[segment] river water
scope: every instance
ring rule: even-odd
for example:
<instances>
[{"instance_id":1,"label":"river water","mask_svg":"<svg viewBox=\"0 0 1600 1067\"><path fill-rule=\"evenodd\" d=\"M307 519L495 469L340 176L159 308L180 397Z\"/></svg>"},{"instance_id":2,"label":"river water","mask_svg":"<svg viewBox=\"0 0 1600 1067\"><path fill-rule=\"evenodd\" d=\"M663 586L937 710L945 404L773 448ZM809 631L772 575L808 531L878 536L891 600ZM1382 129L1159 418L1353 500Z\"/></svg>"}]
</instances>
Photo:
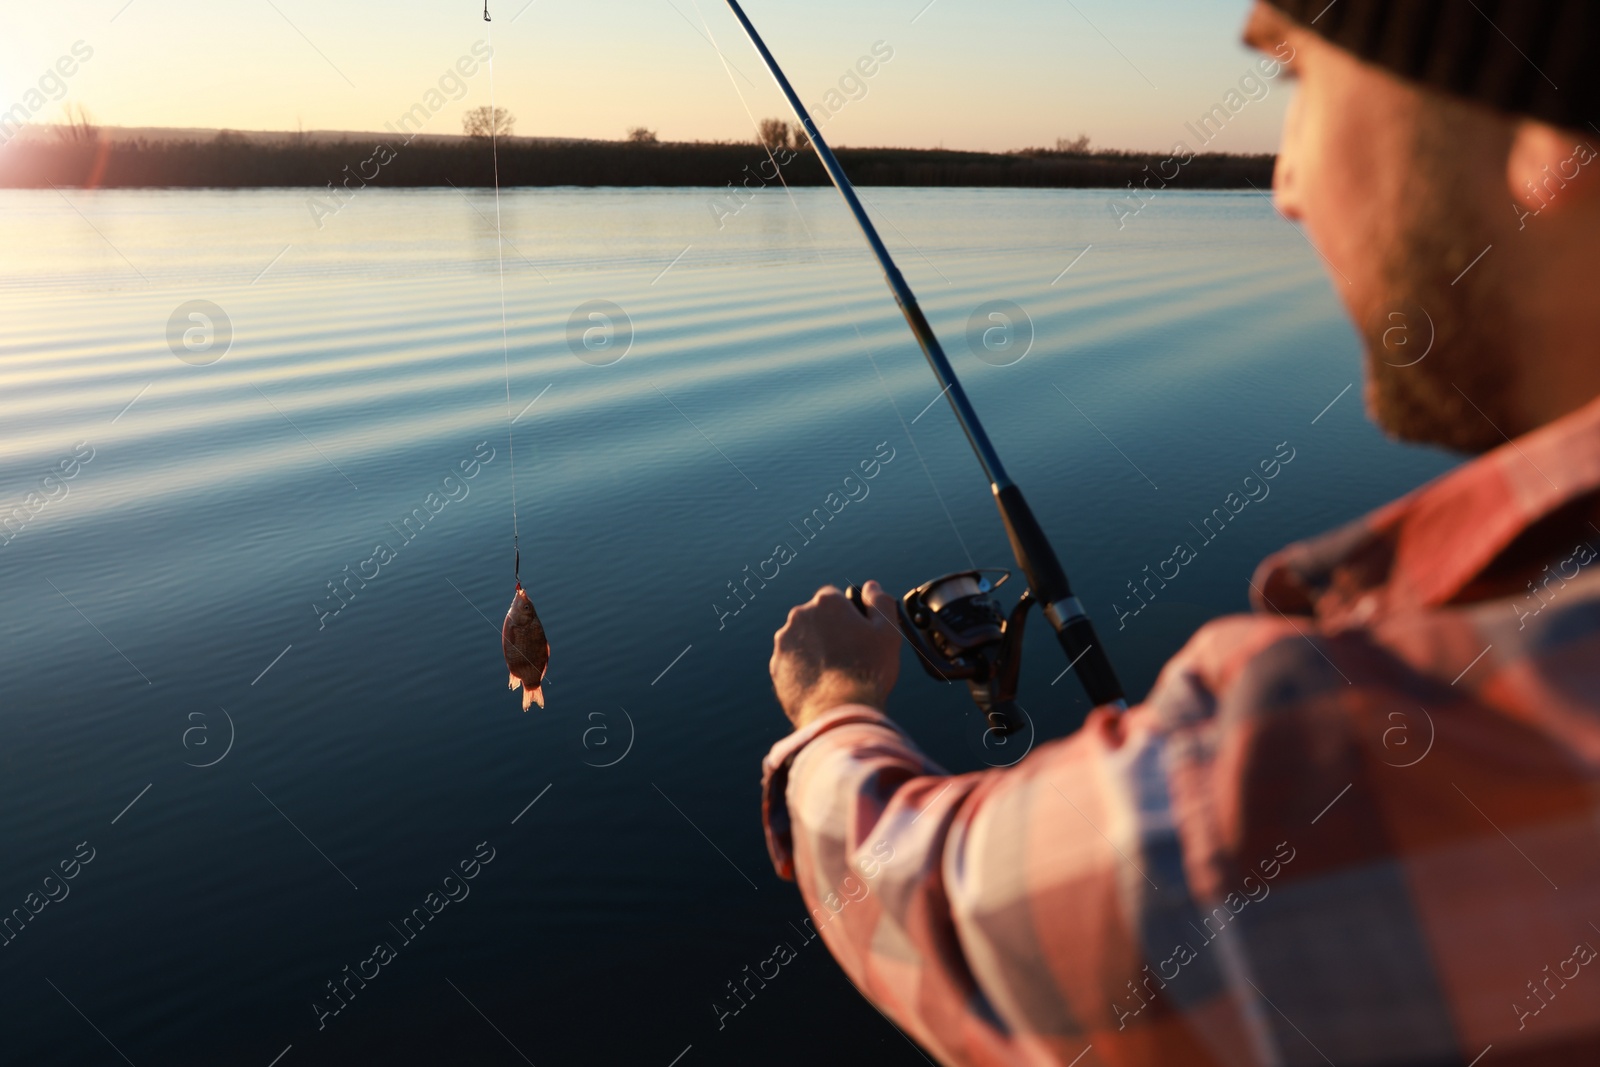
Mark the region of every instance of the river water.
<instances>
[{"instance_id":1,"label":"river water","mask_svg":"<svg viewBox=\"0 0 1600 1067\"><path fill-rule=\"evenodd\" d=\"M506 360L493 194L451 190L362 191L335 214L311 211L305 191L0 192L0 516L13 516L0 537L0 910L18 909L0 956L6 1062L179 1064L510 1063L923 1063L919 1053L855 993L818 944L796 944L802 904L766 861L758 810L759 757L785 730L765 673L773 629L818 585L877 577L896 590L965 566L1010 563L985 482L848 217L831 190L768 191L732 215L705 190L532 190L502 195ZM1445 469L1447 457L1386 442L1362 417L1358 350L1312 249L1257 193L1162 194L1119 228L1103 191L867 189L867 201L1135 694L1205 617L1245 609L1249 570L1269 550L1355 516ZM924 677L909 653L890 709L946 767L967 771L1017 757L987 745L965 694ZM554 646L543 712L507 692L497 629L513 588L511 418L522 572ZM1042 741L1074 729L1086 707L1045 627L1034 626L1020 694ZM712 1005L786 940L800 951L738 1014L720 1020ZM1226 523L1199 527L1262 461L1291 453L1269 490ZM1129 592L1183 540L1197 553L1146 607Z\"/></svg>"}]
</instances>

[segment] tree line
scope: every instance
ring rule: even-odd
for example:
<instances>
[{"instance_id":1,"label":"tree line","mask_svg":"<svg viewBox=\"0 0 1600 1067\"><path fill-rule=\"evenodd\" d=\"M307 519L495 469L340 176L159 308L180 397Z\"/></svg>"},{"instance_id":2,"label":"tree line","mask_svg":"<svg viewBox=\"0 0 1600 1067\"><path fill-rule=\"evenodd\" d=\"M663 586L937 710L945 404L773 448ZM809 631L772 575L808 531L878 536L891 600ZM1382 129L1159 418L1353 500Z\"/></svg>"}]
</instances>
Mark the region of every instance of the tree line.
<instances>
[{"instance_id":1,"label":"tree line","mask_svg":"<svg viewBox=\"0 0 1600 1067\"><path fill-rule=\"evenodd\" d=\"M796 186L824 185L829 181L799 128L772 118L761 124L759 142L662 142L648 129L636 127L625 141L546 141L509 137L513 116L483 115L465 125L466 139L401 142L380 137L313 143L302 139L260 140L227 131L207 140L113 140L103 136L18 139L5 149L0 164L0 187L24 188L73 187L377 187L488 186L494 182L494 162L488 142L491 129L496 137L501 186L737 186L778 148L792 149L782 170L785 181ZM1120 187L1144 183L1166 154L1093 150L1082 136L1058 141L1056 148L997 153L940 149L839 148L835 151L850 178L859 184L909 186ZM1198 154L1184 166L1180 187L1200 189L1264 187L1271 182L1272 155ZM378 145L386 145L384 165L374 173L364 168Z\"/></svg>"}]
</instances>

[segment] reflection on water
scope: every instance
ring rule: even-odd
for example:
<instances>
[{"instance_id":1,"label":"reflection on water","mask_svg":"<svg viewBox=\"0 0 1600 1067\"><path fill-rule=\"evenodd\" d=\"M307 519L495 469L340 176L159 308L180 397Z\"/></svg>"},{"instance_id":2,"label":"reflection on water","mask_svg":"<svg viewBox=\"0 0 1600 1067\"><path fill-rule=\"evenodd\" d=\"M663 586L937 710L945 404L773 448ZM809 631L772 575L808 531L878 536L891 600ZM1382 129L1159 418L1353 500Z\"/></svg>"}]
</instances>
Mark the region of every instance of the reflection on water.
<instances>
[{"instance_id":1,"label":"reflection on water","mask_svg":"<svg viewBox=\"0 0 1600 1067\"><path fill-rule=\"evenodd\" d=\"M0 243L0 589L3 908L15 907L0 982L16 1062L81 1064L116 1047L137 1063L283 1062L516 1062L508 1041L534 1062L644 1062L801 1063L849 1050L907 1064L922 1059L814 953L719 1030L712 1002L801 915L797 894L769 873L757 813L758 759L784 727L765 676L772 629L819 584L879 579L901 590L943 571L1009 562L986 486L846 214L826 189L764 195L719 229L706 190L533 191L504 194L509 405L491 197L449 190L363 193L318 230L300 192L3 192ZM1168 193L1120 231L1100 192L875 189L868 198L1010 468L1052 534L1129 687L1140 692L1200 619L1245 606L1245 577L1264 552L1371 507L1444 468L1443 457L1385 443L1361 418L1357 380L1358 353L1311 252L1258 195ZM513 423L523 572L553 645L545 711L524 714L505 684L497 629L512 587L510 419ZM891 709L952 769L995 764L970 701L907 664ZM1021 697L1043 739L1066 733L1085 710L1044 627L1031 634ZM1265 498L1234 514L1153 598L1144 580L1264 458L1291 451ZM1026 319L981 317L974 347L968 321L991 301L1011 301ZM892 452L853 497L845 479Z\"/></svg>"}]
</instances>

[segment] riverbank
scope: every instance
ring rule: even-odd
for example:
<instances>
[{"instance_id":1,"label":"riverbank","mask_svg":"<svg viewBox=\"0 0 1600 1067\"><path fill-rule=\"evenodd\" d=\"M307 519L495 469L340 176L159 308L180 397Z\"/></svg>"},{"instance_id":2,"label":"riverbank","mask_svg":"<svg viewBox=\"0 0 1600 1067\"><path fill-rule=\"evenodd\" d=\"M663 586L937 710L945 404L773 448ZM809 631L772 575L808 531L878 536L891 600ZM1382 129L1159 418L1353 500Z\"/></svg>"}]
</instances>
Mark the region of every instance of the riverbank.
<instances>
[{"instance_id":1,"label":"riverbank","mask_svg":"<svg viewBox=\"0 0 1600 1067\"><path fill-rule=\"evenodd\" d=\"M21 139L0 152L0 188L203 188L491 186L495 176L489 144L468 140L406 142L381 136L332 142L260 141L225 133L209 140L125 140L104 138L92 143ZM518 138L500 144L498 161L500 186L748 186L771 180L772 164L763 148L753 143L701 143L555 142ZM1035 151L999 153L903 148L838 148L837 155L853 182L867 186L1116 188L1149 182L1156 188L1173 168L1170 157L1160 153L1104 152L1063 153ZM1184 164L1178 184L1189 189L1265 187L1271 182L1272 155L1199 154ZM827 177L813 154L796 152L781 165L784 180L795 186L827 185Z\"/></svg>"}]
</instances>

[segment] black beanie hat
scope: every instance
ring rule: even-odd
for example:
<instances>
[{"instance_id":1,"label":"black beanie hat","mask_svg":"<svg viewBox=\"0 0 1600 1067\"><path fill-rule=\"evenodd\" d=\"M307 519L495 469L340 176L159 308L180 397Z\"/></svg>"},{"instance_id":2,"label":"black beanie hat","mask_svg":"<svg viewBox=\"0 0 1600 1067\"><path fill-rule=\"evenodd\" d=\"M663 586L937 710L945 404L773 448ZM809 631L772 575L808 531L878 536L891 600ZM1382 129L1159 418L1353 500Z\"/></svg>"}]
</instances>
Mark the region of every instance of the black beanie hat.
<instances>
[{"instance_id":1,"label":"black beanie hat","mask_svg":"<svg viewBox=\"0 0 1600 1067\"><path fill-rule=\"evenodd\" d=\"M1270 0L1271 4L1332 43L1398 76L1481 104L1566 127L1593 130L1600 117L1600 2L1592 0Z\"/></svg>"}]
</instances>

